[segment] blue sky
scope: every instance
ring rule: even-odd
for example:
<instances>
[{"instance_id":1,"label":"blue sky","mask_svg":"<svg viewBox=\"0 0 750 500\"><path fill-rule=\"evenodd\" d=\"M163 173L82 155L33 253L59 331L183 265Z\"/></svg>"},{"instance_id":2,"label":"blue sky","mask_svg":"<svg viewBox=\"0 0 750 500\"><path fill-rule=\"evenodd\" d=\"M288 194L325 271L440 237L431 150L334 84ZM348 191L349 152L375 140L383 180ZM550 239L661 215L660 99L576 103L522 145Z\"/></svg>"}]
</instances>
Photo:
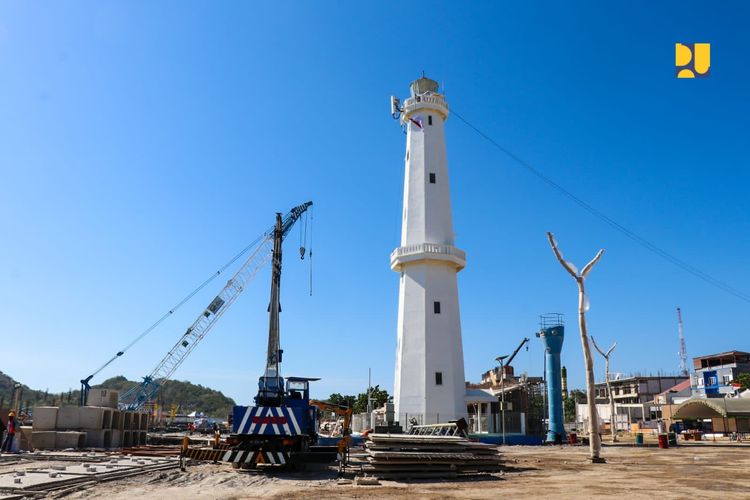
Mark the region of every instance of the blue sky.
<instances>
[{"instance_id":1,"label":"blue sky","mask_svg":"<svg viewBox=\"0 0 750 500\"><path fill-rule=\"evenodd\" d=\"M0 301L5 309L1 370L33 387L67 392L272 223L274 213L314 199L314 296L308 294L308 263L294 257L298 242L293 233L287 245L282 295L282 337L285 375L319 376L315 396L363 391L370 366L374 382L392 390L399 278L388 267L388 255L399 243L405 137L388 113L389 95L408 95L408 83L422 72L442 82L451 107L506 147L614 219L695 266L750 294L747 120L750 110L745 36L750 8L741 2L572 2L490 2L418 4L321 2L18 2L0 4ZM581 266L601 247L607 252L589 278L589 329L601 343L619 342L611 366L615 372L669 373L679 368L675 306L682 306L689 356L750 347L743 326L749 304L714 288L648 252L525 172L454 117L446 124L456 243L468 253L468 265L459 278L467 379L477 381L498 355L511 352L525 335L533 340L515 361L516 371L541 374L543 352L534 334L540 312L562 311L570 324L562 355L573 387L584 386L580 343L575 325L576 287L554 259L544 235L553 230L567 258ZM263 367L267 326L268 270L261 273L175 376L220 389L240 402L250 402ZM135 379L149 372L224 283L222 277L97 378L122 374ZM674 43L711 42L712 66L709 79L677 80L674 76Z\"/></svg>"}]
</instances>

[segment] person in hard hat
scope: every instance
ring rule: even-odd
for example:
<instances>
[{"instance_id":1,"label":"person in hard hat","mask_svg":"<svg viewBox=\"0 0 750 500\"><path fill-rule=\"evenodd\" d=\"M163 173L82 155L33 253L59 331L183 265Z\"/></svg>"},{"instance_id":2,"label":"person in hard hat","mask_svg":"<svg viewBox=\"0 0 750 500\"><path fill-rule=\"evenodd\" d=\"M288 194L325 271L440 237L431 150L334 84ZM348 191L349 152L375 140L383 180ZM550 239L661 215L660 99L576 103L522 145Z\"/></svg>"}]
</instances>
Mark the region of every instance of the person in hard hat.
<instances>
[{"instance_id":1,"label":"person in hard hat","mask_svg":"<svg viewBox=\"0 0 750 500\"><path fill-rule=\"evenodd\" d=\"M12 450L14 437L16 432L17 422L15 418L15 412L11 410L8 415L7 432L5 439L2 444L2 447L0 447L0 451L7 452L11 452Z\"/></svg>"}]
</instances>

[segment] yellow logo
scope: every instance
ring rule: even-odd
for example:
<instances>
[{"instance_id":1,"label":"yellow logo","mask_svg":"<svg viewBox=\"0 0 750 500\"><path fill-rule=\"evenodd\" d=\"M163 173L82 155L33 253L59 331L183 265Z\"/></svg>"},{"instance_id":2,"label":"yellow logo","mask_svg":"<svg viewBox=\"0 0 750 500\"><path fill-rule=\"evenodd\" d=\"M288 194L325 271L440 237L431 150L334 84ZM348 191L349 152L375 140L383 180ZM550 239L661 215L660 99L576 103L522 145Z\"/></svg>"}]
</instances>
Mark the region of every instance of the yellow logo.
<instances>
[{"instance_id":1,"label":"yellow logo","mask_svg":"<svg viewBox=\"0 0 750 500\"><path fill-rule=\"evenodd\" d=\"M676 43L675 48L675 56L676 74L677 78L703 78L709 76L710 72L710 43L700 43L688 44Z\"/></svg>"}]
</instances>

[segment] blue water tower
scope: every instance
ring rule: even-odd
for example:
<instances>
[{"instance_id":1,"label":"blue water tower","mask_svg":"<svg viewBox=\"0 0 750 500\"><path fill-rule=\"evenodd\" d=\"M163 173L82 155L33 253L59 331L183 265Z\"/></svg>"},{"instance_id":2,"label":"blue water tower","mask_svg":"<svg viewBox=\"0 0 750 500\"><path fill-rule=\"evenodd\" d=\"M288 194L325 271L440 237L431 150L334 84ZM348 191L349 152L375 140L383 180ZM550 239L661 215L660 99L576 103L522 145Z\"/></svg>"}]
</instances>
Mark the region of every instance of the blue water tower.
<instances>
[{"instance_id":1,"label":"blue water tower","mask_svg":"<svg viewBox=\"0 0 750 500\"><path fill-rule=\"evenodd\" d=\"M561 313L549 313L540 316L540 331L535 335L543 341L545 349L545 366L547 389L549 424L546 441L554 443L562 443L565 439L562 393L561 368L560 355L564 338L564 325Z\"/></svg>"}]
</instances>

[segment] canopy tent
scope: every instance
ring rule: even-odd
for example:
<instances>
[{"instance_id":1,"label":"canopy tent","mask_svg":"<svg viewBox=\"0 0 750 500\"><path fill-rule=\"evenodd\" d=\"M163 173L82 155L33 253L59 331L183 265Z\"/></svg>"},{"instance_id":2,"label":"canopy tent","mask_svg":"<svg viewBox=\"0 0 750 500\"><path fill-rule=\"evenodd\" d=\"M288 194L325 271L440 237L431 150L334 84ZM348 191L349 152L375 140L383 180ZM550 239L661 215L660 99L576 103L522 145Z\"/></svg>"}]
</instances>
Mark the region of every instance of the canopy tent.
<instances>
[{"instance_id":1,"label":"canopy tent","mask_svg":"<svg viewBox=\"0 0 750 500\"><path fill-rule=\"evenodd\" d=\"M750 398L691 398L678 406L672 416L673 419L702 419L722 417L724 418L745 417L750 417Z\"/></svg>"}]
</instances>

